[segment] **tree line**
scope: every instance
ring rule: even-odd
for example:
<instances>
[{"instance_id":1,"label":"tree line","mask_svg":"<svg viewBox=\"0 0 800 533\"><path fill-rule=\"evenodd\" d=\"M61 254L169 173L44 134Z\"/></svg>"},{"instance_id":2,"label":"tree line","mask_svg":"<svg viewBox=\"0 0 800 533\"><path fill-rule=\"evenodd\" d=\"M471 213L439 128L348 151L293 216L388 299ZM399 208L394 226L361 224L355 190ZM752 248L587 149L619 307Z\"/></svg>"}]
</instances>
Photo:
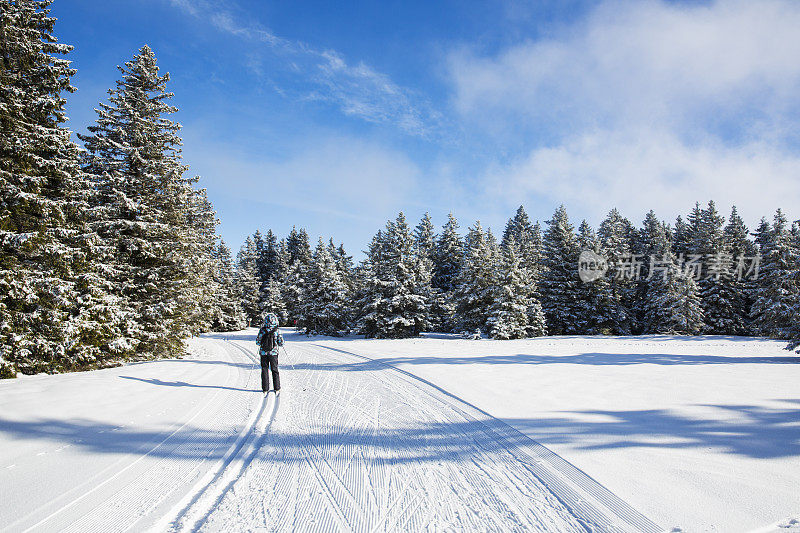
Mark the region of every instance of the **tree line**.
<instances>
[{"instance_id":1,"label":"tree line","mask_svg":"<svg viewBox=\"0 0 800 533\"><path fill-rule=\"evenodd\" d=\"M208 330L238 328L237 311L218 307L234 286L230 252L216 235L217 220L212 204L182 161L180 126L168 118L178 110L170 104L169 74L160 74L153 51L145 45L120 69L120 79L108 92L108 101L98 104L96 123L78 136L85 146L75 143L65 125L65 94L76 91L69 81L76 72L65 57L73 47L59 43L53 33L55 19L48 14L52 0L4 0L0 6L0 377L104 367L125 359L181 355L186 337Z\"/></svg>"},{"instance_id":2,"label":"tree line","mask_svg":"<svg viewBox=\"0 0 800 533\"><path fill-rule=\"evenodd\" d=\"M800 340L800 222L789 223L780 209L751 233L734 206L726 221L712 200L669 225L650 211L638 227L613 208L596 230L583 220L576 229L561 205L545 223L531 222L522 205L508 222L500 239L476 222L462 235L452 213L438 234L428 213L412 230L402 212L374 235L362 263L355 265L342 246L320 240L312 250L306 230L293 228L287 237L279 240L272 231L250 235L236 257L235 283L249 325L257 325L266 312L275 312L284 324L294 326L306 333L338 336L354 332L376 338L411 338L425 331L466 332L502 340L549 335L713 334L718 335L751 335ZM585 250L605 259L612 269L588 283L579 277L579 260Z\"/></svg>"}]
</instances>

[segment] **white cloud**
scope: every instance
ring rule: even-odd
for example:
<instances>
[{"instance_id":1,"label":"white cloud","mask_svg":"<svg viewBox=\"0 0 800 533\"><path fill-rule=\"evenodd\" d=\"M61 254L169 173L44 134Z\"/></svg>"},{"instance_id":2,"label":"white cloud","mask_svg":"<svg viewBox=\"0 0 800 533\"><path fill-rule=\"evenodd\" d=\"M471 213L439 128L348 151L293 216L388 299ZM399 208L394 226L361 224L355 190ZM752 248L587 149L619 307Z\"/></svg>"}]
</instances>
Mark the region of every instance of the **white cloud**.
<instances>
[{"instance_id":1,"label":"white cloud","mask_svg":"<svg viewBox=\"0 0 800 533\"><path fill-rule=\"evenodd\" d=\"M590 214L616 205L636 215L653 206L666 217L685 211L697 200L716 199L720 203L736 203L746 212L769 215L778 206L794 208L800 196L800 158L798 152L800 105L800 2L788 0L730 0L698 5L652 1L608 1L599 5L582 20L546 38L513 46L487 57L467 48L452 53L448 66L454 85L454 106L466 122L493 132L500 144L515 138L532 139L512 162L492 168L486 181L491 193L514 204L522 193L582 206Z\"/></svg>"},{"instance_id":2,"label":"white cloud","mask_svg":"<svg viewBox=\"0 0 800 533\"><path fill-rule=\"evenodd\" d=\"M575 136L558 146L534 149L525 157L508 166L493 169L487 184L495 198L503 198L511 205L517 204L521 195L550 198L554 203L562 202L591 219L597 220L614 205L635 220L640 220L647 210L654 209L661 217L668 218L687 211L695 201L703 202L712 199L725 208L736 205L751 224L761 216L771 215L777 207L788 207L793 215L800 193L800 157L780 153L766 143L754 142L735 147L720 145L688 146L676 139L674 135L647 130L641 134L601 131Z\"/></svg>"}]
</instances>

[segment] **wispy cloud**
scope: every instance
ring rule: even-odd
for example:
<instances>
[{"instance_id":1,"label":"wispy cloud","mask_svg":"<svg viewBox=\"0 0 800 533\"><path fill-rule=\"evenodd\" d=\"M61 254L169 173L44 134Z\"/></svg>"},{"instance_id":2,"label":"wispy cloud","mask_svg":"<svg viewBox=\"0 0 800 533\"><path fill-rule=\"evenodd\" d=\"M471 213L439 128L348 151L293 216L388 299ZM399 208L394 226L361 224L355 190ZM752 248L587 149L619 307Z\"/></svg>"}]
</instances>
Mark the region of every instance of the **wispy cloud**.
<instances>
[{"instance_id":1,"label":"wispy cloud","mask_svg":"<svg viewBox=\"0 0 800 533\"><path fill-rule=\"evenodd\" d=\"M300 99L327 102L337 106L345 115L357 117L368 122L390 124L409 134L424 137L435 135L442 117L421 94L396 84L386 75L361 62L351 64L336 50L318 49L304 42L284 39L256 22L250 21L237 13L235 4L217 0L169 0L171 4L191 16L209 21L218 30L239 38L261 43L269 53L277 55L284 60L286 70L301 78L309 89L302 92ZM249 57L248 65L258 72L259 68L258 62Z\"/></svg>"}]
</instances>

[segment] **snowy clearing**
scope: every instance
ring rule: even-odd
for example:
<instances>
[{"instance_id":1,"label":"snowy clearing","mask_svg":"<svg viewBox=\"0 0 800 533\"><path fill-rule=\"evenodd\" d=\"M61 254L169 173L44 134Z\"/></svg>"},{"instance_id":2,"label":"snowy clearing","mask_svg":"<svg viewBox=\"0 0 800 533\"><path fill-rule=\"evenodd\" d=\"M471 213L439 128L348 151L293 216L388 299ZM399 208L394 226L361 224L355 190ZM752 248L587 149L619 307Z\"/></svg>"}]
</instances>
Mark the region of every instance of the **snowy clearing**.
<instances>
[{"instance_id":1,"label":"snowy clearing","mask_svg":"<svg viewBox=\"0 0 800 533\"><path fill-rule=\"evenodd\" d=\"M517 341L463 340L443 335L428 335L425 339L376 341L319 339L311 342L357 353L422 377L507 423L562 456L661 526L689 531L749 531L755 529L775 530L800 515L800 358L783 349L784 342L738 337L548 337ZM356 363L349 370L369 368L376 363Z\"/></svg>"},{"instance_id":2,"label":"snowy clearing","mask_svg":"<svg viewBox=\"0 0 800 533\"><path fill-rule=\"evenodd\" d=\"M686 531L792 530L799 510L796 487L800 475L799 364L777 342L742 339L604 338L548 338L520 341L466 341L439 335L403 341L373 341L287 335L288 354L281 354L283 392L264 397L259 391L253 329L236 334L207 335L191 341L192 357L68 375L27 377L0 383L0 529L4 531L246 530L387 531L410 530L657 531L679 526Z\"/></svg>"}]
</instances>

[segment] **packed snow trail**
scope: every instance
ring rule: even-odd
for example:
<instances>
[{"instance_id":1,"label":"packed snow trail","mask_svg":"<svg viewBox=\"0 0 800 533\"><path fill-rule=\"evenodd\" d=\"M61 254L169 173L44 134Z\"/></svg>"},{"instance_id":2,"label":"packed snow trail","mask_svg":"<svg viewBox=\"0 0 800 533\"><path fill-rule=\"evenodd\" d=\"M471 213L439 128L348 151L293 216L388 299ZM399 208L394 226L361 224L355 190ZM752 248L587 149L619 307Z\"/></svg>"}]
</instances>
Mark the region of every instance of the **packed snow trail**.
<instances>
[{"instance_id":1,"label":"packed snow trail","mask_svg":"<svg viewBox=\"0 0 800 533\"><path fill-rule=\"evenodd\" d=\"M289 354L281 359L284 387L278 408L268 432L262 432L256 454L248 460L235 481L211 492L221 495L210 513L203 507L200 519L173 523L175 529L211 531L249 529L321 531L484 530L579 531L660 531L658 527L561 458L504 424L423 381L380 363L355 371L342 370L342 366L361 356L301 341L288 343Z\"/></svg>"},{"instance_id":2,"label":"packed snow trail","mask_svg":"<svg viewBox=\"0 0 800 533\"><path fill-rule=\"evenodd\" d=\"M214 531L223 530L384 531L417 530L655 531L659 528L563 459L492 417L431 384L402 371L345 350L318 345L298 335L288 336L289 355L281 354L284 389L280 395L258 393L259 378L253 334L209 335L192 341L192 356L184 360L143 363L95 372L26 378L0 385L0 531Z\"/></svg>"}]
</instances>

